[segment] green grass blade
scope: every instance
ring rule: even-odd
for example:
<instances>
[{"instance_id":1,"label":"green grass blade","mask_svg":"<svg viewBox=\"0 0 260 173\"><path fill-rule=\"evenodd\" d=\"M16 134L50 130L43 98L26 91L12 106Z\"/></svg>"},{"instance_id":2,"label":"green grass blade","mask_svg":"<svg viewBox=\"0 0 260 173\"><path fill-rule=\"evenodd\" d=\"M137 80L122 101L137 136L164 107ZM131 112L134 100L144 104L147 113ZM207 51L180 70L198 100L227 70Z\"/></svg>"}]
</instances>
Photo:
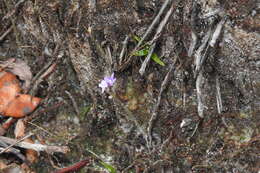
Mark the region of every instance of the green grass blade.
<instances>
[{"instance_id":1,"label":"green grass blade","mask_svg":"<svg viewBox=\"0 0 260 173\"><path fill-rule=\"evenodd\" d=\"M158 57L156 53L153 53L151 57L153 61L162 66L165 66L165 63Z\"/></svg>"},{"instance_id":2,"label":"green grass blade","mask_svg":"<svg viewBox=\"0 0 260 173\"><path fill-rule=\"evenodd\" d=\"M102 161L100 161L100 162L106 170L110 173L116 173L116 170L113 166Z\"/></svg>"},{"instance_id":3,"label":"green grass blade","mask_svg":"<svg viewBox=\"0 0 260 173\"><path fill-rule=\"evenodd\" d=\"M144 56L148 55L149 51L148 49L144 49L137 51L132 54L135 56Z\"/></svg>"}]
</instances>

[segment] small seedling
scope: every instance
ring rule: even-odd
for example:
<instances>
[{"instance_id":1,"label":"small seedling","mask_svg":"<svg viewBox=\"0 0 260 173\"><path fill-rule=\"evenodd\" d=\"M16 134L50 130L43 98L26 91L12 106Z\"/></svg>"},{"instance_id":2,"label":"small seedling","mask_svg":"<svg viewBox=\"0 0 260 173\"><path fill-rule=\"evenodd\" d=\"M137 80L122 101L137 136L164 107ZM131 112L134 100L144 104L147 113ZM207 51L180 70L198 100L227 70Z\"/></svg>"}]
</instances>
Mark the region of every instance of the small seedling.
<instances>
[{"instance_id":1,"label":"small seedling","mask_svg":"<svg viewBox=\"0 0 260 173\"><path fill-rule=\"evenodd\" d=\"M147 56L149 54L150 46L149 44L145 43L141 46L142 48L143 49L133 52L133 54L131 55L138 56ZM165 66L165 63L160 59L156 53L154 53L151 55L151 59L158 64L162 66ZM135 41L140 42L141 38L135 35L134 34L133 38Z\"/></svg>"}]
</instances>

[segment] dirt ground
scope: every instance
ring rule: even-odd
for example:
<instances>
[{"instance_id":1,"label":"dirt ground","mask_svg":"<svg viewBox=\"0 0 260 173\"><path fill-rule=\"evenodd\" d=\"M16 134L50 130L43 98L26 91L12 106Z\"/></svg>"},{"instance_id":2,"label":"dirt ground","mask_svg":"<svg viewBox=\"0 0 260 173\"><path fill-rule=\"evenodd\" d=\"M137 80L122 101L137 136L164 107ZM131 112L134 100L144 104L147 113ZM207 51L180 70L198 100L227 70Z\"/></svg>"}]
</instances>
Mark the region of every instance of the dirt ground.
<instances>
[{"instance_id":1,"label":"dirt ground","mask_svg":"<svg viewBox=\"0 0 260 173\"><path fill-rule=\"evenodd\" d=\"M36 143L69 147L70 151L64 154L39 152L36 160L25 169L21 164L25 162L14 155L0 154L0 162L5 164L9 170L11 166L26 172L52 172L72 165L85 159L90 162L78 172L96 172L155 173L159 172L172 173L192 172L200 173L205 172L256 173L260 171L260 65L259 51L260 45L259 25L260 21L259 12L260 4L255 0L182 0L90 0L86 1L76 0L67 1L59 0L0 0L0 55L1 61L11 58L22 59L28 63L34 76L45 76L35 78L29 93L43 99L42 103L35 112L30 115L31 119L26 122L26 133L33 132L32 140ZM114 73L117 82L103 92L99 86L102 80ZM13 137L14 130L12 126L4 136ZM1 117L2 124L7 117ZM47 76L41 75L50 70Z\"/></svg>"}]
</instances>

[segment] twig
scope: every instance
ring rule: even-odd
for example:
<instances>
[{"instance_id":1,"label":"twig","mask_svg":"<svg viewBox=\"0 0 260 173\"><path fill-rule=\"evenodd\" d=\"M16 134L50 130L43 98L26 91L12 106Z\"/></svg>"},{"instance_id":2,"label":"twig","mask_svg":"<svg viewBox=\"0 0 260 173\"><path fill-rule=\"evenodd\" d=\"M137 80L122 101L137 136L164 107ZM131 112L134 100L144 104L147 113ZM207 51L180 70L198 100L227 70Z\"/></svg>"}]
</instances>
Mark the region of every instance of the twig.
<instances>
[{"instance_id":1,"label":"twig","mask_svg":"<svg viewBox=\"0 0 260 173\"><path fill-rule=\"evenodd\" d=\"M222 101L221 96L220 88L219 77L220 76L216 75L216 83L215 81L216 85L216 97L217 105L218 113L221 114L223 109Z\"/></svg>"},{"instance_id":2,"label":"twig","mask_svg":"<svg viewBox=\"0 0 260 173\"><path fill-rule=\"evenodd\" d=\"M68 167L60 169L54 172L55 173L68 173L80 170L81 169L90 163L90 159L87 159L83 160L72 165Z\"/></svg>"},{"instance_id":3,"label":"twig","mask_svg":"<svg viewBox=\"0 0 260 173\"><path fill-rule=\"evenodd\" d=\"M59 47L60 49L60 44L57 43L56 47L55 47L53 55L54 59L43 67L35 76L32 80L33 87L31 88L29 93L32 95L33 95L33 93L37 88L39 83L55 69L57 62L58 57L57 59L56 57L58 53Z\"/></svg>"},{"instance_id":4,"label":"twig","mask_svg":"<svg viewBox=\"0 0 260 173\"><path fill-rule=\"evenodd\" d=\"M157 43L153 43L152 46L150 46L148 55L147 56L142 64L142 65L139 71L140 75L143 75L145 71L147 65L150 60L151 57L155 48L156 44Z\"/></svg>"},{"instance_id":5,"label":"twig","mask_svg":"<svg viewBox=\"0 0 260 173\"><path fill-rule=\"evenodd\" d=\"M193 30L191 32L191 36L192 40L188 51L188 55L190 58L193 54L195 47L197 43L197 39L198 41L197 36Z\"/></svg>"},{"instance_id":6,"label":"twig","mask_svg":"<svg viewBox=\"0 0 260 173\"><path fill-rule=\"evenodd\" d=\"M173 130L172 128L169 136L165 141L164 140L160 147L160 153L161 153L166 145L170 142L173 137Z\"/></svg>"},{"instance_id":7,"label":"twig","mask_svg":"<svg viewBox=\"0 0 260 173\"><path fill-rule=\"evenodd\" d=\"M122 63L123 57L124 56L127 49L127 45L129 38L129 36L127 35L123 42L123 46L122 49L120 53L119 60L119 65L123 64Z\"/></svg>"},{"instance_id":8,"label":"twig","mask_svg":"<svg viewBox=\"0 0 260 173\"><path fill-rule=\"evenodd\" d=\"M192 7L191 20L190 19L191 26L191 38L192 38L190 46L188 52L188 56L191 57L193 55L194 51L195 48L198 40L198 37L196 31L196 19L198 16L198 5L196 1L193 1Z\"/></svg>"},{"instance_id":9,"label":"twig","mask_svg":"<svg viewBox=\"0 0 260 173\"><path fill-rule=\"evenodd\" d=\"M193 137L198 129L199 125L201 122L201 120L198 121L200 122L197 122L195 127L190 137L188 138L191 139Z\"/></svg>"},{"instance_id":10,"label":"twig","mask_svg":"<svg viewBox=\"0 0 260 173\"><path fill-rule=\"evenodd\" d=\"M108 46L107 46L105 51L106 53L105 57L104 57L106 60L108 67L107 68L110 74L112 73L112 69L113 61L110 47Z\"/></svg>"},{"instance_id":11,"label":"twig","mask_svg":"<svg viewBox=\"0 0 260 173\"><path fill-rule=\"evenodd\" d=\"M57 135L52 133L40 126L34 123L30 122L27 123L29 124L36 127L41 130L45 132L46 133L51 136L54 136L59 137Z\"/></svg>"},{"instance_id":12,"label":"twig","mask_svg":"<svg viewBox=\"0 0 260 173\"><path fill-rule=\"evenodd\" d=\"M217 40L221 32L223 26L226 20L226 17L224 17L217 25L215 30L209 43L210 46L213 47L214 47Z\"/></svg>"},{"instance_id":13,"label":"twig","mask_svg":"<svg viewBox=\"0 0 260 173\"><path fill-rule=\"evenodd\" d=\"M11 117L10 118L5 121L7 122L4 122L0 128L0 136L3 136L6 132L6 131L11 125L15 123L17 119L15 119Z\"/></svg>"},{"instance_id":14,"label":"twig","mask_svg":"<svg viewBox=\"0 0 260 173\"><path fill-rule=\"evenodd\" d=\"M160 10L150 26L149 27L141 39L136 46L134 50L134 53L139 47L139 46L143 44L143 42L150 33L154 27L158 22L165 9L167 6L172 0L166 0L162 6Z\"/></svg>"},{"instance_id":15,"label":"twig","mask_svg":"<svg viewBox=\"0 0 260 173\"><path fill-rule=\"evenodd\" d=\"M5 15L2 19L2 21L11 17L17 10L22 3L26 1L25 0L21 0L17 2L12 10Z\"/></svg>"},{"instance_id":16,"label":"twig","mask_svg":"<svg viewBox=\"0 0 260 173\"><path fill-rule=\"evenodd\" d=\"M202 80L203 76L201 71L200 71L198 76L196 80L196 88L197 94L198 110L198 114L202 119L204 116L204 105L202 99L202 95L201 88Z\"/></svg>"},{"instance_id":17,"label":"twig","mask_svg":"<svg viewBox=\"0 0 260 173\"><path fill-rule=\"evenodd\" d=\"M61 153L67 153L69 150L70 149L66 146L51 146L39 144L34 144L26 142L21 142L20 143L21 139L19 140L8 138L9 137L0 136L0 141L4 141L4 142L13 146L15 146L27 149L31 149L37 151L46 151L48 153L60 152Z\"/></svg>"},{"instance_id":18,"label":"twig","mask_svg":"<svg viewBox=\"0 0 260 173\"><path fill-rule=\"evenodd\" d=\"M160 18L164 11L167 6L172 0L165 0L165 1L157 15L145 33L134 49L132 52L136 52L143 43L143 42L153 29L157 23L158 23ZM118 70L121 71L123 70L132 62L133 58L133 54L131 53L129 58L128 59Z\"/></svg>"},{"instance_id":19,"label":"twig","mask_svg":"<svg viewBox=\"0 0 260 173\"><path fill-rule=\"evenodd\" d=\"M132 168L132 167L136 165L136 162L135 161L132 163L127 167L123 170L122 169L122 173L128 173L125 171L127 171Z\"/></svg>"},{"instance_id":20,"label":"twig","mask_svg":"<svg viewBox=\"0 0 260 173\"><path fill-rule=\"evenodd\" d=\"M173 63L170 68L170 69L166 75L161 85L160 91L157 99L156 105L155 105L153 110L152 115L148 123L147 132L148 137L147 135L148 146L149 148L151 147L152 139L152 131L155 120L157 119L159 106L160 106L162 94L166 87L168 83L170 76L170 75L173 70L175 64Z\"/></svg>"},{"instance_id":21,"label":"twig","mask_svg":"<svg viewBox=\"0 0 260 173\"><path fill-rule=\"evenodd\" d=\"M34 95L34 93L39 85L43 80L45 77L46 79L48 75L49 76L55 69L57 65L57 62L52 63L49 67L49 64L47 65L48 67L47 69L44 68L45 70L46 71L42 73L39 77L40 78L33 78L36 79L33 86L30 90L31 94Z\"/></svg>"},{"instance_id":22,"label":"twig","mask_svg":"<svg viewBox=\"0 0 260 173\"><path fill-rule=\"evenodd\" d=\"M195 68L194 77L196 78L201 69L202 65L203 64L205 59L204 57L206 56L207 48L209 47L207 43L208 43L211 33L211 28L210 28L204 37L202 41L202 43L200 47L199 47L195 53ZM205 52L203 56L201 55L202 53L205 48L206 47L207 47Z\"/></svg>"},{"instance_id":23,"label":"twig","mask_svg":"<svg viewBox=\"0 0 260 173\"><path fill-rule=\"evenodd\" d=\"M8 30L3 33L0 38L0 42L12 31L13 27L12 26L8 28Z\"/></svg>"},{"instance_id":24,"label":"twig","mask_svg":"<svg viewBox=\"0 0 260 173\"><path fill-rule=\"evenodd\" d=\"M209 46L214 47L217 40L219 36L223 25L224 25L226 18L225 16L217 25L215 30L212 35L212 31L211 27L204 37L202 41L202 44L198 49L195 54L195 64L196 66L194 74L195 77L195 79L202 68L203 65L207 57L207 53L208 53ZM203 56L201 56L201 55L204 49L205 50Z\"/></svg>"},{"instance_id":25,"label":"twig","mask_svg":"<svg viewBox=\"0 0 260 173\"><path fill-rule=\"evenodd\" d=\"M158 39L161 34L161 33L163 29L167 23L169 19L169 18L171 15L173 11L174 7L173 3L163 19L159 25L159 26L156 31L156 33L153 39L152 38L152 42L153 42Z\"/></svg>"},{"instance_id":26,"label":"twig","mask_svg":"<svg viewBox=\"0 0 260 173\"><path fill-rule=\"evenodd\" d=\"M155 48L156 44L155 40L157 40L161 34L162 31L164 27L167 23L173 11L174 7L172 4L171 6L164 18L161 22L158 28L157 29L156 33L153 38L151 42L153 43L149 50L149 53L146 58L142 64L142 65L139 71L140 74L143 75L145 71L147 65L152 55ZM140 40L139 44L141 42Z\"/></svg>"},{"instance_id":27,"label":"twig","mask_svg":"<svg viewBox=\"0 0 260 173\"><path fill-rule=\"evenodd\" d=\"M23 154L21 154L19 150L12 147L10 148L9 149L5 151L6 152L4 153L9 152L14 154L23 161L26 162L28 162ZM2 141L0 141L0 146L7 147L8 147L8 145ZM5 149L5 148L0 147L0 151L6 150Z\"/></svg>"},{"instance_id":28,"label":"twig","mask_svg":"<svg viewBox=\"0 0 260 173\"><path fill-rule=\"evenodd\" d=\"M73 108L74 106L75 111L77 114L78 116L80 113L79 108L74 98L71 94L70 92L66 91L65 92L69 97L72 102Z\"/></svg>"},{"instance_id":29,"label":"twig","mask_svg":"<svg viewBox=\"0 0 260 173\"><path fill-rule=\"evenodd\" d=\"M12 147L16 145L20 142L28 138L34 134L31 133L27 135L18 140L15 140L17 141L13 143L0 152L1 155L3 153Z\"/></svg>"}]
</instances>

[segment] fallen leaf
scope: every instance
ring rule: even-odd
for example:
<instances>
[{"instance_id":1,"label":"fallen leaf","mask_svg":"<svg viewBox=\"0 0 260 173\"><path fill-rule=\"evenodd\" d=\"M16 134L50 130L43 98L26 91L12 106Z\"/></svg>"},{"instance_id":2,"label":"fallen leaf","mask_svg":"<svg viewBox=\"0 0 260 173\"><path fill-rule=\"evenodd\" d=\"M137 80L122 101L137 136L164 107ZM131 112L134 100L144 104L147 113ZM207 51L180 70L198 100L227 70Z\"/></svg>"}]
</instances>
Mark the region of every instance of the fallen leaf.
<instances>
[{"instance_id":1,"label":"fallen leaf","mask_svg":"<svg viewBox=\"0 0 260 173\"><path fill-rule=\"evenodd\" d=\"M9 72L0 72L0 113L1 111L1 110L5 109L10 102L12 100L16 97L21 90L19 85L19 81L17 80L16 76Z\"/></svg>"},{"instance_id":2,"label":"fallen leaf","mask_svg":"<svg viewBox=\"0 0 260 173\"><path fill-rule=\"evenodd\" d=\"M1 73L0 71L0 113L5 116L8 116L17 118L22 117L30 113L37 107L41 100L40 98L34 97L24 94L20 94L21 90L18 79L17 79L15 75L9 72L2 71Z\"/></svg>"},{"instance_id":3,"label":"fallen leaf","mask_svg":"<svg viewBox=\"0 0 260 173\"><path fill-rule=\"evenodd\" d=\"M19 77L19 79L24 81L24 85L21 87L25 90L27 90L29 87L31 82L32 76L31 70L29 66L28 66L26 62L20 59L16 59L12 58L8 60L3 64L6 64L6 71L8 71Z\"/></svg>"},{"instance_id":4,"label":"fallen leaf","mask_svg":"<svg viewBox=\"0 0 260 173\"><path fill-rule=\"evenodd\" d=\"M36 162L38 158L38 152L34 150L30 149L26 149L26 150L25 154L26 152L26 157L29 162L32 163ZM26 141L25 142L31 143L34 144L35 143L32 139L28 138L24 140Z\"/></svg>"},{"instance_id":5,"label":"fallen leaf","mask_svg":"<svg viewBox=\"0 0 260 173\"><path fill-rule=\"evenodd\" d=\"M16 124L15 131L14 130L15 138L17 139L21 138L25 136L25 125L23 120L21 119L19 119ZM38 152L34 150L30 149L26 149L25 151L26 159L31 163L35 163L33 162L37 161L38 156ZM33 144L34 142L31 138L27 138L23 141L26 142L31 143Z\"/></svg>"},{"instance_id":6,"label":"fallen leaf","mask_svg":"<svg viewBox=\"0 0 260 173\"><path fill-rule=\"evenodd\" d=\"M10 102L4 110L2 110L2 113L6 116L16 117L17 118L22 117L30 113L37 107L41 100L40 98L29 96L31 95L20 94L22 95L19 95Z\"/></svg>"},{"instance_id":7,"label":"fallen leaf","mask_svg":"<svg viewBox=\"0 0 260 173\"><path fill-rule=\"evenodd\" d=\"M19 119L16 124L14 132L16 140L17 139L19 139L25 136L25 125L23 120L21 119Z\"/></svg>"}]
</instances>

